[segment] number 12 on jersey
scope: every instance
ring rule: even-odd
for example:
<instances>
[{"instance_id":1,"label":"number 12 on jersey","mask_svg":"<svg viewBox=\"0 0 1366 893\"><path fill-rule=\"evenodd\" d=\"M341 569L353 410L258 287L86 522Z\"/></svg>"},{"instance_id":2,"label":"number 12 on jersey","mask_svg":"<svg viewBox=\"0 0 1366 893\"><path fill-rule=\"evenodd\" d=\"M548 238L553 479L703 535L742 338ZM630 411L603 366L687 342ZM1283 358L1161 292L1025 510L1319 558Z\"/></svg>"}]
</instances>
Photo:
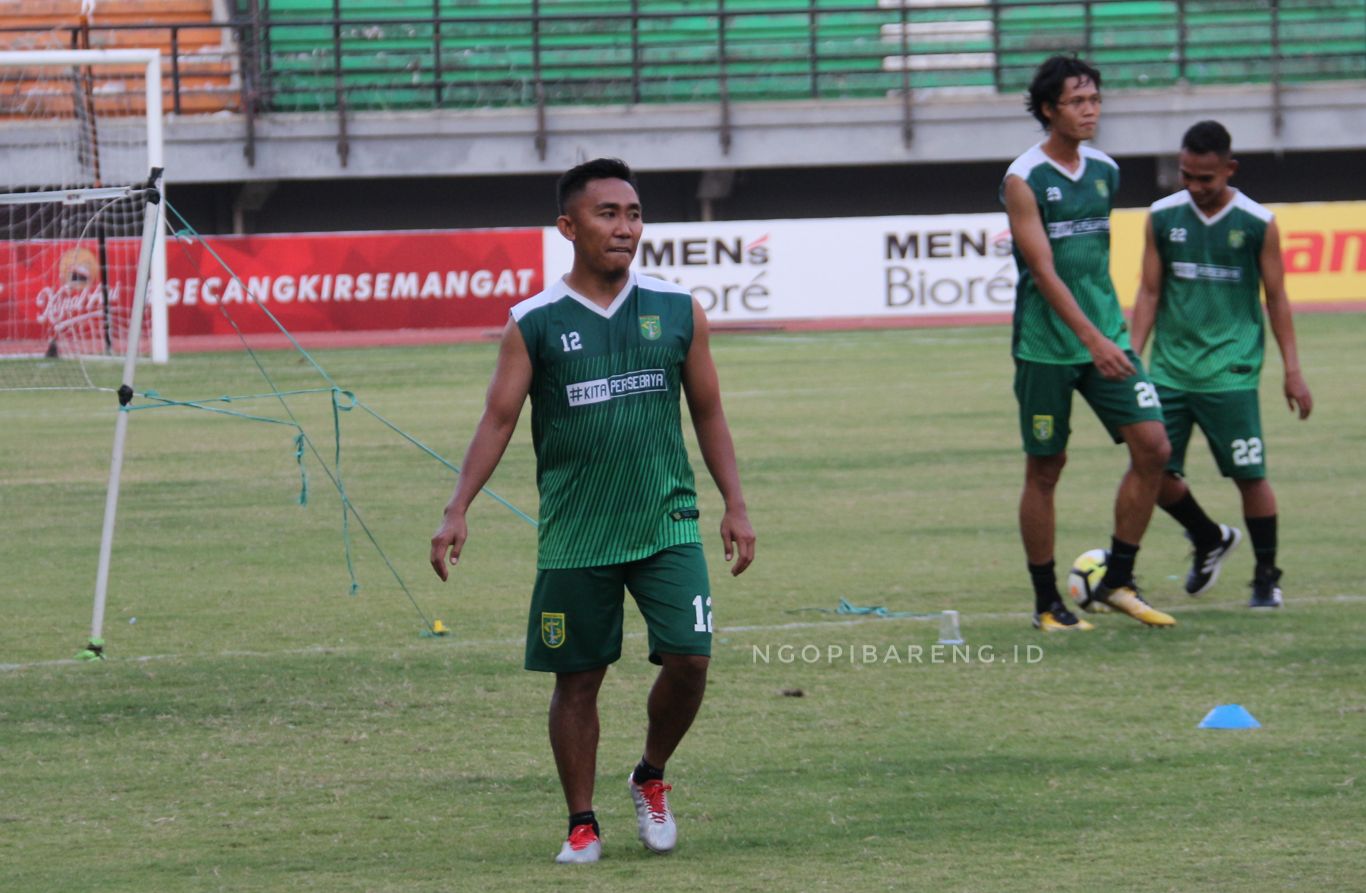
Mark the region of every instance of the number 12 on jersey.
<instances>
[{"instance_id":1,"label":"number 12 on jersey","mask_svg":"<svg viewBox=\"0 0 1366 893\"><path fill-rule=\"evenodd\" d=\"M572 331L560 335L564 352L569 352L582 349L580 334L576 331Z\"/></svg>"}]
</instances>

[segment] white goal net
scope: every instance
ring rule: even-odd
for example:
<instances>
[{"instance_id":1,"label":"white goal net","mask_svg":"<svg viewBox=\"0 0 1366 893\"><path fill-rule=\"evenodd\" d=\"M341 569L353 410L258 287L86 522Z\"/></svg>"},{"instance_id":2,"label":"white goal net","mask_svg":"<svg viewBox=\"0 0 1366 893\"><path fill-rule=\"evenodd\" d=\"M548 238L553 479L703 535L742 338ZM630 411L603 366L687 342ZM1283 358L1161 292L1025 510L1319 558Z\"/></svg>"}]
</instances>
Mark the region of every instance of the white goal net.
<instances>
[{"instance_id":1,"label":"white goal net","mask_svg":"<svg viewBox=\"0 0 1366 893\"><path fill-rule=\"evenodd\" d=\"M162 239L153 239L145 301L134 294L145 227L149 177L162 166L160 56L155 50L32 51L0 52L0 390L105 387L118 383L119 363L134 344L136 354L164 362L167 348ZM151 226L159 226L160 215L151 215Z\"/></svg>"}]
</instances>

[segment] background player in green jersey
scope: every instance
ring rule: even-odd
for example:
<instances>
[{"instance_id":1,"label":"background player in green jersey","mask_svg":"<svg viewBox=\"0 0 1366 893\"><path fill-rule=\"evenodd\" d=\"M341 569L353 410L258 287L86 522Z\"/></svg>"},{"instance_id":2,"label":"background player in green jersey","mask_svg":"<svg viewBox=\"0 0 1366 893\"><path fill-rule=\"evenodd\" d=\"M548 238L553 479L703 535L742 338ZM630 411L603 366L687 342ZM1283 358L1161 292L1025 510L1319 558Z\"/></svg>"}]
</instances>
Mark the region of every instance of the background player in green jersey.
<instances>
[{"instance_id":1,"label":"background player in green jersey","mask_svg":"<svg viewBox=\"0 0 1366 893\"><path fill-rule=\"evenodd\" d=\"M597 159L567 171L560 180L558 230L574 247L571 272L540 294L517 305L505 330L483 414L465 456L457 486L431 543L430 563L444 581L467 541L466 511L501 459L529 394L540 508L537 576L528 623L526 667L557 674L549 712L549 735L570 816L569 833L556 862L594 862L601 854L600 832L592 807L599 730L597 696L608 666L621 656L623 591L629 588L647 622L651 660L662 667L646 703L649 721L641 760L628 779L641 841L653 852L669 852L677 840L663 769L690 726L703 700L711 645L712 606L698 532L696 493L680 426L680 392L685 393L702 456L726 503L719 530L734 575L752 563L755 547L710 349L706 316L688 291L629 269L642 233L641 207L630 169L617 159Z\"/></svg>"},{"instance_id":2,"label":"background player in green jersey","mask_svg":"<svg viewBox=\"0 0 1366 893\"><path fill-rule=\"evenodd\" d=\"M1002 194L1010 223L1019 276L1012 343L1026 471L1019 512L1020 527L1036 601L1034 624L1043 631L1085 630L1093 627L1067 609L1058 592L1054 562L1055 490L1065 463L1073 392L1080 392L1116 441L1127 444L1131 462L1120 483L1115 505L1115 524L1106 574L1095 596L1100 602L1152 626L1171 626L1175 620L1145 603L1133 582L1133 565L1154 506L1169 448L1155 389L1129 345L1126 327L1109 274L1109 217L1118 181L1118 167L1106 154L1081 144L1095 135L1101 109L1100 72L1074 57L1054 56L1040 65L1030 86L1028 108L1047 131L1046 139L1016 159L1003 179Z\"/></svg>"},{"instance_id":3,"label":"background player in green jersey","mask_svg":"<svg viewBox=\"0 0 1366 893\"><path fill-rule=\"evenodd\" d=\"M1152 204L1147 224L1141 279L1134 315L1134 345L1139 352L1153 333L1152 373L1163 404L1173 450L1159 496L1159 505L1185 527L1194 547L1193 563L1185 584L1187 592L1198 596L1213 587L1225 559L1243 538L1240 529L1212 521L1195 500L1183 476L1185 451L1194 425L1201 427L1223 475L1233 479L1239 490L1256 561L1250 607L1275 608L1281 604L1280 571L1276 566L1277 512L1275 496L1266 474L1257 389L1265 350L1260 293L1265 288L1266 311L1285 365L1283 393L1289 407L1305 420L1312 410L1312 397L1301 372L1289 301L1286 293L1278 230L1272 213L1228 184L1238 167L1227 130L1216 121L1201 121L1185 132L1178 162L1184 190Z\"/></svg>"}]
</instances>

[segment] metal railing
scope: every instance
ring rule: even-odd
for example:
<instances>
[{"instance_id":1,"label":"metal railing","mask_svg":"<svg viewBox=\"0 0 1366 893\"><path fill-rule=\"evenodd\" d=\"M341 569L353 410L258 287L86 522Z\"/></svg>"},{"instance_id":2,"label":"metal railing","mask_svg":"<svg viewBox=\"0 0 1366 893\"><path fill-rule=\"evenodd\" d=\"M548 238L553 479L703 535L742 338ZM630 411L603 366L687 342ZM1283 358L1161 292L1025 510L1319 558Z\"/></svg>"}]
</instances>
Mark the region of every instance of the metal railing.
<instances>
[{"instance_id":1,"label":"metal railing","mask_svg":"<svg viewBox=\"0 0 1366 893\"><path fill-rule=\"evenodd\" d=\"M388 16L355 16L338 0L321 0L315 9L271 10L268 0L243 0L243 10L229 22L90 26L92 46L116 44L139 32L167 50L167 107L178 114L225 109L243 113L247 129L245 153L254 164L257 117L281 112L325 112L338 121L338 153L344 166L349 155L348 116L364 110L530 108L537 114L536 146L545 155L548 106L707 102L718 108L718 136L723 152L731 147L731 106L744 101L891 99L900 105L905 142L912 139L912 102L938 94L1020 92L1043 56L1056 51L1076 52L1102 68L1107 89L1258 82L1270 84L1276 122L1284 83L1317 80L1366 79L1366 0L1082 0L1060 3L989 0L926 5L905 0L776 0L761 7L756 0L715 0L660 11L662 4L633 0L568 13L554 0L529 0L516 15L463 3L455 14L440 0L418 9L408 0ZM79 25L47 32L76 45ZM212 32L221 36L216 46L204 38Z\"/></svg>"}]
</instances>

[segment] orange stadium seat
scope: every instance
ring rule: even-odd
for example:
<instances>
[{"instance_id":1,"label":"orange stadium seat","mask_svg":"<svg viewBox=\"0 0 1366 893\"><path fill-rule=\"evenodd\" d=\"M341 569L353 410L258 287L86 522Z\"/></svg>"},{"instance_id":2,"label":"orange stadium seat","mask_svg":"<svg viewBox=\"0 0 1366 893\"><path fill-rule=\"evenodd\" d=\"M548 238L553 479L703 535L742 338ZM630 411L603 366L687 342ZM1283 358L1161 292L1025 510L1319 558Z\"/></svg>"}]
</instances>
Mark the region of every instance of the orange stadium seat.
<instances>
[{"instance_id":1,"label":"orange stadium seat","mask_svg":"<svg viewBox=\"0 0 1366 893\"><path fill-rule=\"evenodd\" d=\"M236 52L230 29L214 26L214 0L107 0L97 3L89 24L88 45L80 36L81 0L25 0L20 4L0 3L0 50L93 48L153 48L162 51L163 107L166 113L197 114L240 109L240 97L234 63ZM93 71L97 108L111 113L118 108L141 114L143 107L138 67L101 67ZM24 84L9 83L5 90L26 92Z\"/></svg>"}]
</instances>

